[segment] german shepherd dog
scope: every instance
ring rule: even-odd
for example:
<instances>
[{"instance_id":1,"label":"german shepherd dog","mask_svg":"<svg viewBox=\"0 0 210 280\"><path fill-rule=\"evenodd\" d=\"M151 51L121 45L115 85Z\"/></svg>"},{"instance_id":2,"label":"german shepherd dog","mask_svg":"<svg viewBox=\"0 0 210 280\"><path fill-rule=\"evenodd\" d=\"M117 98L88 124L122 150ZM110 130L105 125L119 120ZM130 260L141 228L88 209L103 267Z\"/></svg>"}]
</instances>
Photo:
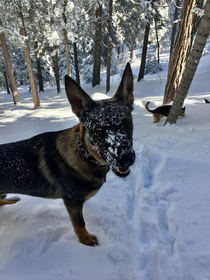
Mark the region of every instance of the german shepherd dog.
<instances>
[{"instance_id":1,"label":"german shepherd dog","mask_svg":"<svg viewBox=\"0 0 210 280\"><path fill-rule=\"evenodd\" d=\"M169 113L172 106L170 105L166 105L155 108L157 109L152 110L148 108L148 106L150 102L148 101L145 105L145 107L146 111L147 111L153 114L154 123L158 123L161 119L163 117L167 117ZM182 118L185 114L185 107L181 109L179 116L182 116Z\"/></svg>"},{"instance_id":2,"label":"german shepherd dog","mask_svg":"<svg viewBox=\"0 0 210 280\"><path fill-rule=\"evenodd\" d=\"M98 101L94 101L75 81L68 76L65 77L65 87L67 96L74 113L79 119L80 123L69 129L55 132L47 132L33 137L29 139L7 144L0 145L0 205L12 204L18 201L18 198L4 199L6 193L16 193L46 198L62 198L66 207L74 228L74 230L80 242L86 245L93 246L98 244L97 238L90 235L86 229L82 211L84 202L96 194L106 179L107 172L112 169L117 176L126 177L130 172L130 166L135 162L135 153L133 149L133 129L132 114L134 97L133 96L133 77L129 62L124 71L121 82L118 89L112 98Z\"/></svg>"}]
</instances>

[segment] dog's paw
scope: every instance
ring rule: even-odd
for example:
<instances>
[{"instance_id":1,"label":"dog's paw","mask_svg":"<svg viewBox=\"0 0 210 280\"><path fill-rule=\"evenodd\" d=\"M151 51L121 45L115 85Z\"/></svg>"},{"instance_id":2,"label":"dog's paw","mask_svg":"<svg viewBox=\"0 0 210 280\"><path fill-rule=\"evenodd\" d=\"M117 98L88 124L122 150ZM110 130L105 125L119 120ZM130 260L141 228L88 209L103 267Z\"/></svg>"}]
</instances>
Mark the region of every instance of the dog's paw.
<instances>
[{"instance_id":1,"label":"dog's paw","mask_svg":"<svg viewBox=\"0 0 210 280\"><path fill-rule=\"evenodd\" d=\"M20 198L15 196L14 197L6 198L5 197L4 201L7 201L11 203L12 204L16 203L16 202L20 201Z\"/></svg>"},{"instance_id":2,"label":"dog's paw","mask_svg":"<svg viewBox=\"0 0 210 280\"><path fill-rule=\"evenodd\" d=\"M93 247L97 245L98 245L98 241L96 237L97 236L92 235L88 235L88 236L81 238L80 237L80 242L85 245L89 246L93 246Z\"/></svg>"}]
</instances>

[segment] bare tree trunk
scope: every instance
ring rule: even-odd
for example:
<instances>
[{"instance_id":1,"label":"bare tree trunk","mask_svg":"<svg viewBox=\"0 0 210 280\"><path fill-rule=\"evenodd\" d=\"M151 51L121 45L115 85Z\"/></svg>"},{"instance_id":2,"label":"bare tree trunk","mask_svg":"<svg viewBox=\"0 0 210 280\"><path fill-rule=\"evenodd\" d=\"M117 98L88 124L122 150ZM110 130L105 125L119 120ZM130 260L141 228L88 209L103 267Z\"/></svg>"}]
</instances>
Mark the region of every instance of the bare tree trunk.
<instances>
[{"instance_id":1,"label":"bare tree trunk","mask_svg":"<svg viewBox=\"0 0 210 280\"><path fill-rule=\"evenodd\" d=\"M55 76L57 89L57 94L59 94L61 92L60 83L59 70L58 55L57 51L58 47L59 46L53 45L53 51L55 51L55 55L53 57L53 64ZM54 22L52 17L51 19L51 27L52 27Z\"/></svg>"},{"instance_id":2,"label":"bare tree trunk","mask_svg":"<svg viewBox=\"0 0 210 280\"><path fill-rule=\"evenodd\" d=\"M25 41L24 50L25 58L28 72L31 89L34 103L34 107L35 109L40 106L40 102L39 99L36 85L34 75L31 59L30 54L29 46L27 41ZM20 33L21 35L26 37L26 31L25 29L23 16L22 12L18 12L18 16L21 20L22 21L22 25L20 28Z\"/></svg>"},{"instance_id":3,"label":"bare tree trunk","mask_svg":"<svg viewBox=\"0 0 210 280\"><path fill-rule=\"evenodd\" d=\"M159 64L160 58L160 47L158 35L157 21L155 19L155 29L156 33L157 47L157 60Z\"/></svg>"},{"instance_id":4,"label":"bare tree trunk","mask_svg":"<svg viewBox=\"0 0 210 280\"><path fill-rule=\"evenodd\" d=\"M107 36L107 72L106 89L106 93L110 91L110 76L111 60L111 42L110 38L112 22L112 16L113 4L113 0L109 0L109 14Z\"/></svg>"},{"instance_id":5,"label":"bare tree trunk","mask_svg":"<svg viewBox=\"0 0 210 280\"><path fill-rule=\"evenodd\" d=\"M16 102L20 102L19 96L18 93L15 79L11 61L10 59L9 52L7 47L6 40L5 36L3 32L0 32L0 37L3 53L7 70L7 71L9 78L12 92L13 96L14 104L16 104ZM0 18L0 27L2 26L2 22Z\"/></svg>"},{"instance_id":6,"label":"bare tree trunk","mask_svg":"<svg viewBox=\"0 0 210 280\"><path fill-rule=\"evenodd\" d=\"M75 67L76 77L76 81L80 86L80 77L79 72L78 59L77 50L77 46L76 42L73 43L74 49L74 53Z\"/></svg>"},{"instance_id":7,"label":"bare tree trunk","mask_svg":"<svg viewBox=\"0 0 210 280\"><path fill-rule=\"evenodd\" d=\"M168 73L163 102L164 105L170 102L174 99L175 93L178 87L182 77L186 64L187 59L189 55L192 43L192 36L191 36L193 28L194 17L191 13L192 7L196 4L196 0L184 0L182 8L181 20L178 31L175 44L172 53L169 63Z\"/></svg>"},{"instance_id":8,"label":"bare tree trunk","mask_svg":"<svg viewBox=\"0 0 210 280\"><path fill-rule=\"evenodd\" d=\"M59 70L58 55L57 51L56 52L54 56L54 68L56 81L57 91L58 95L61 91L60 84ZM53 51L54 50L58 50L57 49L58 47L54 45L53 47Z\"/></svg>"},{"instance_id":9,"label":"bare tree trunk","mask_svg":"<svg viewBox=\"0 0 210 280\"><path fill-rule=\"evenodd\" d=\"M6 90L7 88L7 93L10 94L9 84L8 81L6 71L4 71L5 84Z\"/></svg>"},{"instance_id":10,"label":"bare tree trunk","mask_svg":"<svg viewBox=\"0 0 210 280\"><path fill-rule=\"evenodd\" d=\"M148 44L148 40L149 34L150 24L147 24L146 28L145 29L144 39L142 52L141 63L140 69L139 71L138 80L137 80L138 82L142 79L144 78L144 71L146 62L147 48Z\"/></svg>"},{"instance_id":11,"label":"bare tree trunk","mask_svg":"<svg viewBox=\"0 0 210 280\"><path fill-rule=\"evenodd\" d=\"M172 31L171 40L170 53L170 57L171 59L172 52L174 45L174 43L176 35L177 27L178 23L176 23L176 21L178 18L179 12L178 14L179 10L177 7L179 7L180 3L180 0L176 0L176 4L174 14L173 24Z\"/></svg>"},{"instance_id":12,"label":"bare tree trunk","mask_svg":"<svg viewBox=\"0 0 210 280\"><path fill-rule=\"evenodd\" d=\"M35 48L35 53L37 65L38 76L39 84L39 91L45 92L44 91L44 87L43 85L42 74L40 60L40 56L39 51L38 40L36 36L34 40Z\"/></svg>"},{"instance_id":13,"label":"bare tree trunk","mask_svg":"<svg viewBox=\"0 0 210 280\"><path fill-rule=\"evenodd\" d=\"M186 97L192 81L194 76L202 54L204 48L206 44L206 42L210 34L210 0L207 0L205 7L205 11L204 15L201 19L198 29L194 44L188 59L185 70L183 74L181 82L178 89L176 93L176 96L169 114L166 120L165 124L168 123L172 124L176 123L177 119L178 119L179 113Z\"/></svg>"},{"instance_id":14,"label":"bare tree trunk","mask_svg":"<svg viewBox=\"0 0 210 280\"><path fill-rule=\"evenodd\" d=\"M102 6L100 5L98 9L96 11L96 18L95 37L95 42L94 59L93 74L92 87L97 86L95 85L100 85L100 73L101 55L101 38L102 14Z\"/></svg>"},{"instance_id":15,"label":"bare tree trunk","mask_svg":"<svg viewBox=\"0 0 210 280\"><path fill-rule=\"evenodd\" d=\"M63 29L64 41L65 49L66 61L67 75L71 76L70 65L69 50L68 41L67 32L65 28Z\"/></svg>"},{"instance_id":16,"label":"bare tree trunk","mask_svg":"<svg viewBox=\"0 0 210 280\"><path fill-rule=\"evenodd\" d=\"M65 49L66 61L67 75L71 76L70 65L69 51L68 40L67 31L64 27L63 31L64 41ZM64 0L63 7L63 14L62 14L65 25L66 25L67 21L67 19L65 13L67 2L67 0Z\"/></svg>"},{"instance_id":17,"label":"bare tree trunk","mask_svg":"<svg viewBox=\"0 0 210 280\"><path fill-rule=\"evenodd\" d=\"M132 38L131 48L130 57L131 62L133 58L133 52L134 48L135 40L136 39Z\"/></svg>"}]
</instances>

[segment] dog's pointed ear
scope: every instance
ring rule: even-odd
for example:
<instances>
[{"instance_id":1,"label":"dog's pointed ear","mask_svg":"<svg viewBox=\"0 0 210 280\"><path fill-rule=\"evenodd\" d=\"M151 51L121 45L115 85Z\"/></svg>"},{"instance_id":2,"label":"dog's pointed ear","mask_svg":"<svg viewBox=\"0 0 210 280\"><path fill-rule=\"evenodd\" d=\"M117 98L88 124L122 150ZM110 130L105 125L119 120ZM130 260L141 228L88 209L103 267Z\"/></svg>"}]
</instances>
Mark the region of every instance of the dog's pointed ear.
<instances>
[{"instance_id":1,"label":"dog's pointed ear","mask_svg":"<svg viewBox=\"0 0 210 280\"><path fill-rule=\"evenodd\" d=\"M126 67L123 74L120 85L119 86L117 91L113 97L115 99L119 100L133 104L134 100L133 91L133 76L131 68L130 63L127 63Z\"/></svg>"},{"instance_id":2,"label":"dog's pointed ear","mask_svg":"<svg viewBox=\"0 0 210 280\"><path fill-rule=\"evenodd\" d=\"M75 82L72 78L67 75L65 77L65 86L66 94L71 105L73 113L75 113L79 118L80 113L88 106L86 105L94 102L88 94Z\"/></svg>"}]
</instances>

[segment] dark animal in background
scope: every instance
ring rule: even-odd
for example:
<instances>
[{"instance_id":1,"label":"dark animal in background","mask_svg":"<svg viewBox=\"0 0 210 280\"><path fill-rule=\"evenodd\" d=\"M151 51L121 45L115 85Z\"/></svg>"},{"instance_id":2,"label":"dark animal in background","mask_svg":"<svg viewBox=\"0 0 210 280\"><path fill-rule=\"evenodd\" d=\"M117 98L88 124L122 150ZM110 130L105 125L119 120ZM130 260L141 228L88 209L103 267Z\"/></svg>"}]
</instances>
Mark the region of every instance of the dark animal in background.
<instances>
[{"instance_id":1,"label":"dark animal in background","mask_svg":"<svg viewBox=\"0 0 210 280\"><path fill-rule=\"evenodd\" d=\"M13 198L6 200L4 194L11 193L16 193L47 198L62 198L67 209L75 231L80 242L86 245L93 246L98 244L97 238L89 234L85 227L85 223L83 217L83 205L86 200L95 195L106 180L106 174L111 168L116 175L124 177L130 173L130 166L134 163L135 157L135 153L133 149L133 129L132 114L134 97L133 96L133 77L129 62L124 71L122 79L118 89L112 98L99 101L95 101L87 94L83 90L77 83L68 76L65 77L65 86L67 96L73 111L79 119L80 123L73 127L65 130L40 134L29 139L7 144L0 145L0 205L11 204L17 202L18 198Z\"/></svg>"},{"instance_id":2,"label":"dark animal in background","mask_svg":"<svg viewBox=\"0 0 210 280\"><path fill-rule=\"evenodd\" d=\"M146 112L147 110L148 112L153 114L154 123L158 123L161 119L163 117L167 117L169 113L172 106L170 105L166 105L155 108L157 109L152 110L148 108L148 106L150 102L148 101L145 105ZM181 109L179 116L184 116L185 114L185 107Z\"/></svg>"}]
</instances>

